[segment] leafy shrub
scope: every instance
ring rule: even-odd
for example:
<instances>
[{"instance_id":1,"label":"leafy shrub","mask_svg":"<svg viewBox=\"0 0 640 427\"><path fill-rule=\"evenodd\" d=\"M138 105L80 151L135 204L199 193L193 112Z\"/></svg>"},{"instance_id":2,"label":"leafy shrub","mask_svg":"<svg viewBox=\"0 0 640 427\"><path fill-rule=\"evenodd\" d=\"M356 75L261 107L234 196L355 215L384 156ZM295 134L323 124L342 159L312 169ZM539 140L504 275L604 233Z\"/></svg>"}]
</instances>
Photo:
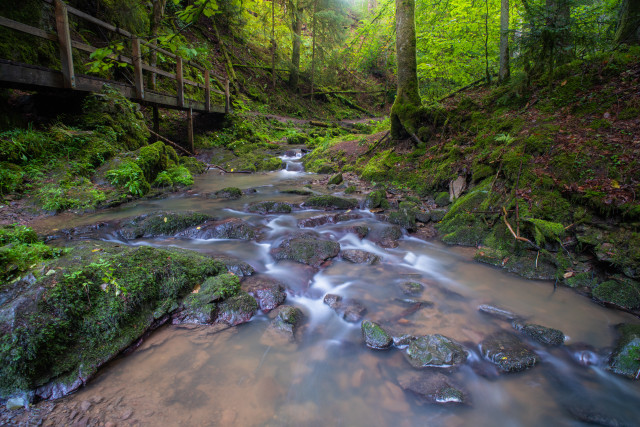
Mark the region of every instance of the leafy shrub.
<instances>
[{"instance_id":1,"label":"leafy shrub","mask_svg":"<svg viewBox=\"0 0 640 427\"><path fill-rule=\"evenodd\" d=\"M150 188L149 184L146 180L142 170L134 161L128 160L124 160L117 168L107 171L106 176L111 184L126 189L131 195L142 196L148 192Z\"/></svg>"}]
</instances>

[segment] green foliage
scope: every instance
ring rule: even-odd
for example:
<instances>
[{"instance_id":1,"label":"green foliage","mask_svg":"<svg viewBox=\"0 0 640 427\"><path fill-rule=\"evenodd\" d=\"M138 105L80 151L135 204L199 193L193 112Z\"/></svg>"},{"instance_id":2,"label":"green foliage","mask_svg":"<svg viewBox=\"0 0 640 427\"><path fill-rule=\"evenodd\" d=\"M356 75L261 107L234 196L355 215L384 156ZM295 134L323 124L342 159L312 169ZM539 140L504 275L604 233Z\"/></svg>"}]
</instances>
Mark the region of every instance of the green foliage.
<instances>
[{"instance_id":1,"label":"green foliage","mask_svg":"<svg viewBox=\"0 0 640 427\"><path fill-rule=\"evenodd\" d=\"M20 167L14 164L6 162L0 162L0 195L11 193L17 191L20 187L23 181L24 172Z\"/></svg>"},{"instance_id":2,"label":"green foliage","mask_svg":"<svg viewBox=\"0 0 640 427\"><path fill-rule=\"evenodd\" d=\"M91 209L95 208L102 202L106 200L106 195L100 190L94 187L92 183L86 178L76 176L71 178L65 179L58 183L46 183L39 187L36 193L36 196L44 210L58 212L68 209Z\"/></svg>"},{"instance_id":3,"label":"green foliage","mask_svg":"<svg viewBox=\"0 0 640 427\"><path fill-rule=\"evenodd\" d=\"M561 243L561 239L565 233L565 229L562 224L533 218L524 218L524 221L531 223L534 228L534 236L536 243L540 246L547 242L548 239Z\"/></svg>"},{"instance_id":4,"label":"green foliage","mask_svg":"<svg viewBox=\"0 0 640 427\"><path fill-rule=\"evenodd\" d=\"M617 305L629 309L634 309L640 307L640 284L630 280L609 280L597 286L593 292L593 296L599 300Z\"/></svg>"},{"instance_id":5,"label":"green foliage","mask_svg":"<svg viewBox=\"0 0 640 427\"><path fill-rule=\"evenodd\" d=\"M59 255L62 252L58 249L51 248L40 242L37 235L31 228L16 224L11 225L0 226L0 281L2 281L0 289L13 279L32 268L45 259L49 259Z\"/></svg>"},{"instance_id":6,"label":"green foliage","mask_svg":"<svg viewBox=\"0 0 640 427\"><path fill-rule=\"evenodd\" d=\"M107 171L106 176L111 184L126 189L131 194L137 196L142 196L148 192L150 188L149 183L146 181L144 173L137 163L131 160L124 160L114 169Z\"/></svg>"}]
</instances>

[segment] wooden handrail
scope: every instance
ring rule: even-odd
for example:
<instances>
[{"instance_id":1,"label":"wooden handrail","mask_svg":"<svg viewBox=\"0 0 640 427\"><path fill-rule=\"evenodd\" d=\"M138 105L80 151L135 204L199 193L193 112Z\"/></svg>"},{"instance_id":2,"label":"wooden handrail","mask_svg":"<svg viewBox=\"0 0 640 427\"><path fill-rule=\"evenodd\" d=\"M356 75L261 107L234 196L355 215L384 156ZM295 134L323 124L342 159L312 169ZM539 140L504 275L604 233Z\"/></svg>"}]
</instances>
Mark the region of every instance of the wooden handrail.
<instances>
[{"instance_id":1,"label":"wooden handrail","mask_svg":"<svg viewBox=\"0 0 640 427\"><path fill-rule=\"evenodd\" d=\"M0 26L18 31L51 41L57 42L60 50L61 65L64 87L71 89L76 88L72 48L89 53L95 52L98 48L71 39L68 14L71 14L122 36L130 39L132 47L131 57L113 54L108 57L134 66L135 94L138 99L145 99L145 92L143 72L151 72L176 81L177 103L178 108L192 108L191 100L186 102L184 90L184 84L203 90L205 96L204 103L206 111L211 111L211 93L219 94L224 96L225 113L230 111L230 94L228 77L221 76L193 61L184 59L173 53L158 47L140 38L125 30L107 23L68 5L61 0L41 0L45 3L52 5L55 13L57 34L53 34L43 30L0 16ZM175 60L177 69L172 73L143 62L141 46L147 47ZM191 67L199 71L203 77L204 83L193 81L183 77L184 67ZM224 91L211 88L211 78L216 79L219 85Z\"/></svg>"}]
</instances>

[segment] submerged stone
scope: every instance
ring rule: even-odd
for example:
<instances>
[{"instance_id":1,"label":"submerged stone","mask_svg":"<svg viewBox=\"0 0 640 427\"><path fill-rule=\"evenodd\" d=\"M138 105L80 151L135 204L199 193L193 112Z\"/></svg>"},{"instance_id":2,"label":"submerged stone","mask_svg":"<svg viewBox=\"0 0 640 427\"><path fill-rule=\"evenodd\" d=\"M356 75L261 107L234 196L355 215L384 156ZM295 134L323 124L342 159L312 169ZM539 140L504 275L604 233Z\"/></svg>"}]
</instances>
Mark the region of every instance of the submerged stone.
<instances>
[{"instance_id":1,"label":"submerged stone","mask_svg":"<svg viewBox=\"0 0 640 427\"><path fill-rule=\"evenodd\" d=\"M412 296L416 296L420 295L423 291L425 287L421 284L416 282L407 281L400 284L399 287L403 294Z\"/></svg>"},{"instance_id":2,"label":"submerged stone","mask_svg":"<svg viewBox=\"0 0 640 427\"><path fill-rule=\"evenodd\" d=\"M389 334L378 324L371 321L366 320L362 322L361 328L364 340L367 347L380 350L389 348L393 344L393 340Z\"/></svg>"},{"instance_id":3,"label":"submerged stone","mask_svg":"<svg viewBox=\"0 0 640 427\"><path fill-rule=\"evenodd\" d=\"M340 251L340 243L308 234L301 234L286 238L279 246L271 250L272 256L277 260L289 260L317 267L323 262L328 259L336 257Z\"/></svg>"},{"instance_id":4,"label":"submerged stone","mask_svg":"<svg viewBox=\"0 0 640 427\"><path fill-rule=\"evenodd\" d=\"M557 329L547 327L535 324L526 324L524 325L514 324L515 329L536 341L544 345L551 346L558 346L564 344L565 336L563 332Z\"/></svg>"},{"instance_id":5,"label":"submerged stone","mask_svg":"<svg viewBox=\"0 0 640 427\"><path fill-rule=\"evenodd\" d=\"M406 350L405 354L410 364L415 368L434 367L444 367L457 365L465 362L467 358L467 354L464 348L458 343L442 335L436 334L434 335L426 335L418 338L410 342Z\"/></svg>"},{"instance_id":6,"label":"submerged stone","mask_svg":"<svg viewBox=\"0 0 640 427\"><path fill-rule=\"evenodd\" d=\"M323 302L328 305L347 322L355 323L361 320L367 310L365 306L358 300L350 299L343 300L341 296L332 294L328 294L324 296Z\"/></svg>"},{"instance_id":7,"label":"submerged stone","mask_svg":"<svg viewBox=\"0 0 640 427\"><path fill-rule=\"evenodd\" d=\"M640 325L622 324L616 328L620 334L620 338L618 340L614 351L608 361L608 369L616 374L637 380L640 378Z\"/></svg>"},{"instance_id":8,"label":"submerged stone","mask_svg":"<svg viewBox=\"0 0 640 427\"><path fill-rule=\"evenodd\" d=\"M372 253L361 250L352 249L350 250L343 250L341 253L342 258L350 262L357 264L366 264L371 265L377 263L380 259L378 256Z\"/></svg>"},{"instance_id":9,"label":"submerged stone","mask_svg":"<svg viewBox=\"0 0 640 427\"><path fill-rule=\"evenodd\" d=\"M255 228L239 218L229 218L219 221L209 222L201 226L192 228L176 235L179 237L184 237L202 239L229 239L250 240L255 238L257 234L257 230Z\"/></svg>"},{"instance_id":10,"label":"submerged stone","mask_svg":"<svg viewBox=\"0 0 640 427\"><path fill-rule=\"evenodd\" d=\"M478 306L478 311L484 313L502 320L510 321L515 320L519 318L519 316L505 309L504 309L490 305L483 304L483 305Z\"/></svg>"},{"instance_id":11,"label":"submerged stone","mask_svg":"<svg viewBox=\"0 0 640 427\"><path fill-rule=\"evenodd\" d=\"M500 331L486 338L480 345L480 350L484 358L500 367L504 372L517 372L525 370L534 366L538 361L537 355L532 351L516 336L511 333L504 331Z\"/></svg>"},{"instance_id":12,"label":"submerged stone","mask_svg":"<svg viewBox=\"0 0 640 427\"><path fill-rule=\"evenodd\" d=\"M448 377L439 372L425 372L419 375L414 374L401 376L398 380L400 387L404 390L415 394L430 403L446 405L449 404L463 404L468 403L467 394L459 389Z\"/></svg>"}]
</instances>

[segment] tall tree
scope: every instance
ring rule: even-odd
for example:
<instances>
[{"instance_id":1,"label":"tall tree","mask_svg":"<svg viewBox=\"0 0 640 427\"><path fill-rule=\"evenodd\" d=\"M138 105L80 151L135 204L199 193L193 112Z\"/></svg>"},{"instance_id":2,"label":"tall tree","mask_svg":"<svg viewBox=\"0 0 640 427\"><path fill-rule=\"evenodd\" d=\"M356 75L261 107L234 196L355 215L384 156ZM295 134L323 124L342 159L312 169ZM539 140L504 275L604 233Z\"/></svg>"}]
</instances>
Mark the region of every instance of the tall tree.
<instances>
[{"instance_id":1,"label":"tall tree","mask_svg":"<svg viewBox=\"0 0 640 427\"><path fill-rule=\"evenodd\" d=\"M292 0L290 2L291 24L291 28L293 33L292 42L292 48L291 63L289 77L289 85L292 89L297 90L299 81L300 65L300 53L302 36L304 5L303 0L296 0L295 2Z\"/></svg>"},{"instance_id":2,"label":"tall tree","mask_svg":"<svg viewBox=\"0 0 640 427\"><path fill-rule=\"evenodd\" d=\"M510 73L510 60L509 37L509 0L501 0L500 36L500 57L499 80L501 83L509 79Z\"/></svg>"},{"instance_id":3,"label":"tall tree","mask_svg":"<svg viewBox=\"0 0 640 427\"><path fill-rule=\"evenodd\" d=\"M405 139L411 135L415 138L417 114L421 104L418 88L416 53L415 16L415 0L396 0L396 40L397 70L397 95L391 110L391 137L396 140Z\"/></svg>"},{"instance_id":4,"label":"tall tree","mask_svg":"<svg viewBox=\"0 0 640 427\"><path fill-rule=\"evenodd\" d=\"M150 22L150 33L153 45L157 44L156 40L162 19L164 15L164 12L167 0L152 0L152 18ZM150 65L155 68L157 64L157 53L155 49L152 49L150 53ZM150 88L154 90L156 89L156 73L151 73L150 78Z\"/></svg>"},{"instance_id":5,"label":"tall tree","mask_svg":"<svg viewBox=\"0 0 640 427\"><path fill-rule=\"evenodd\" d=\"M635 44L640 44L640 0L623 0L621 5L620 16L615 38L615 42L618 44L622 43Z\"/></svg>"}]
</instances>

